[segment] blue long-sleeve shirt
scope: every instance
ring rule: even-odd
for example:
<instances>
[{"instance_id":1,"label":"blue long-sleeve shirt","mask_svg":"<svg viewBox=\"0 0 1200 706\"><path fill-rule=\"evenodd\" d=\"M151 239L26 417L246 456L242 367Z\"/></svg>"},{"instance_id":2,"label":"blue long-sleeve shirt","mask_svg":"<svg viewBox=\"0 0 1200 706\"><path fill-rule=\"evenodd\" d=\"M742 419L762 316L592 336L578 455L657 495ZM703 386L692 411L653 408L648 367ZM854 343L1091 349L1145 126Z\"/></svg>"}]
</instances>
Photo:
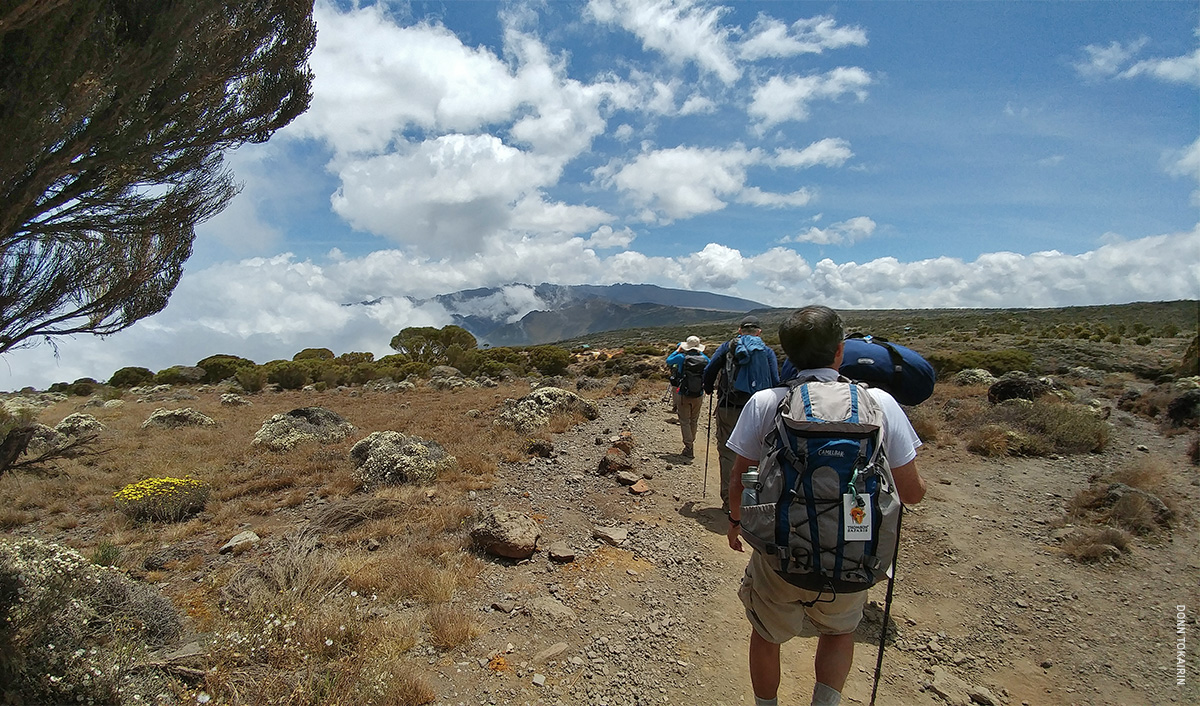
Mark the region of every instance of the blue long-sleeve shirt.
<instances>
[{"instance_id":1,"label":"blue long-sleeve shirt","mask_svg":"<svg viewBox=\"0 0 1200 706\"><path fill-rule=\"evenodd\" d=\"M718 377L722 375L725 367L725 358L729 353L730 341L725 341L714 351L713 355L705 369L703 381L704 389L707 394L712 394L715 388L718 393L719 404L723 406L728 395L728 381L723 380L720 386L716 385ZM777 386L780 382L777 358L774 351L769 347L765 347L767 362L767 373L770 387Z\"/></svg>"}]
</instances>

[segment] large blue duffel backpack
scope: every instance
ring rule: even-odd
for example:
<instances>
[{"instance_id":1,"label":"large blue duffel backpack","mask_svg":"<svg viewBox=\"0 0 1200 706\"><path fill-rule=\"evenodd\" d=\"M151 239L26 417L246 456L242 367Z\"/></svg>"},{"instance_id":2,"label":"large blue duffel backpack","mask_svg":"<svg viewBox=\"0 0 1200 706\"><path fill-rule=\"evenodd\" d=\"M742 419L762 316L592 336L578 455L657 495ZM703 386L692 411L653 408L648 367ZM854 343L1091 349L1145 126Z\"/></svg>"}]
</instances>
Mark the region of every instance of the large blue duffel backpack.
<instances>
[{"instance_id":1,"label":"large blue duffel backpack","mask_svg":"<svg viewBox=\"0 0 1200 706\"><path fill-rule=\"evenodd\" d=\"M843 359L839 372L846 377L883 389L903 405L916 405L931 396L936 382L936 374L931 364L915 351L882 338L856 333L846 337Z\"/></svg>"}]
</instances>

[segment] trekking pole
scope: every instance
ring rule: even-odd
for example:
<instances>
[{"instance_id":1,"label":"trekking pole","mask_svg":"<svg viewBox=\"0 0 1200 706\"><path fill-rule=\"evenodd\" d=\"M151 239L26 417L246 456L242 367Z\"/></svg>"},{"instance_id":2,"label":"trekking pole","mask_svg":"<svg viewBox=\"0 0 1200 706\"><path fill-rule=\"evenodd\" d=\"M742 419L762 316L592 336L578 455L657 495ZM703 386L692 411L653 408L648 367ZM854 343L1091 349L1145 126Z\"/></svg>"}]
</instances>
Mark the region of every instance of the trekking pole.
<instances>
[{"instance_id":1,"label":"trekking pole","mask_svg":"<svg viewBox=\"0 0 1200 706\"><path fill-rule=\"evenodd\" d=\"M884 653L888 624L893 596L893 592L900 545L900 535L903 513L903 504L901 504L899 513L897 517L897 533L895 550L889 578L882 624L879 648L875 670L870 706L875 706L876 694L880 677Z\"/></svg>"},{"instance_id":2,"label":"trekking pole","mask_svg":"<svg viewBox=\"0 0 1200 706\"><path fill-rule=\"evenodd\" d=\"M712 414L712 395L709 395L708 416L707 424L704 475L704 482L702 490L702 498L706 498L707 484L707 478L711 440Z\"/></svg>"}]
</instances>

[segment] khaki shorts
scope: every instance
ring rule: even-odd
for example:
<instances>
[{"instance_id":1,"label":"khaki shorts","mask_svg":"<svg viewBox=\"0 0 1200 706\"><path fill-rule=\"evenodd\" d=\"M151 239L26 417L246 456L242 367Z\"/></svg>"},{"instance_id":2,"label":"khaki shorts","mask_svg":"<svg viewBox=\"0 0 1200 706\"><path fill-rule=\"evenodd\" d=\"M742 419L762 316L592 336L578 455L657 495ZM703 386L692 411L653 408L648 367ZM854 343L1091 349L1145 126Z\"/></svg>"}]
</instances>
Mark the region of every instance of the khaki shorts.
<instances>
[{"instance_id":1,"label":"khaki shorts","mask_svg":"<svg viewBox=\"0 0 1200 706\"><path fill-rule=\"evenodd\" d=\"M837 635L854 632L862 617L869 591L863 591L833 596L799 588L780 578L759 552L753 552L745 572L738 594L745 607L747 617L755 630L762 638L772 643L781 644L796 636L810 637L818 634ZM818 601L810 607L805 607L800 601L809 602Z\"/></svg>"}]
</instances>

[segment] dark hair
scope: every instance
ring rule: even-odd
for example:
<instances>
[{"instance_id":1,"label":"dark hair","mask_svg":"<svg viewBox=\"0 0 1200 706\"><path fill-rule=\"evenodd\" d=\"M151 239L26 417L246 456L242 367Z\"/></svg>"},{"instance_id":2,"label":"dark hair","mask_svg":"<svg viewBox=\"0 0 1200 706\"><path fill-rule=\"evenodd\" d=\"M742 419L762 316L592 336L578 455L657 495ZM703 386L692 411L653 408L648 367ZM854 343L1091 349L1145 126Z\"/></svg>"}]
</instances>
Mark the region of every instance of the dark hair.
<instances>
[{"instance_id":1,"label":"dark hair","mask_svg":"<svg viewBox=\"0 0 1200 706\"><path fill-rule=\"evenodd\" d=\"M844 327L841 317L833 310L825 306L813 305L794 311L779 327L779 337L781 346L796 369L800 370L832 366L836 356L838 345L844 340Z\"/></svg>"}]
</instances>

